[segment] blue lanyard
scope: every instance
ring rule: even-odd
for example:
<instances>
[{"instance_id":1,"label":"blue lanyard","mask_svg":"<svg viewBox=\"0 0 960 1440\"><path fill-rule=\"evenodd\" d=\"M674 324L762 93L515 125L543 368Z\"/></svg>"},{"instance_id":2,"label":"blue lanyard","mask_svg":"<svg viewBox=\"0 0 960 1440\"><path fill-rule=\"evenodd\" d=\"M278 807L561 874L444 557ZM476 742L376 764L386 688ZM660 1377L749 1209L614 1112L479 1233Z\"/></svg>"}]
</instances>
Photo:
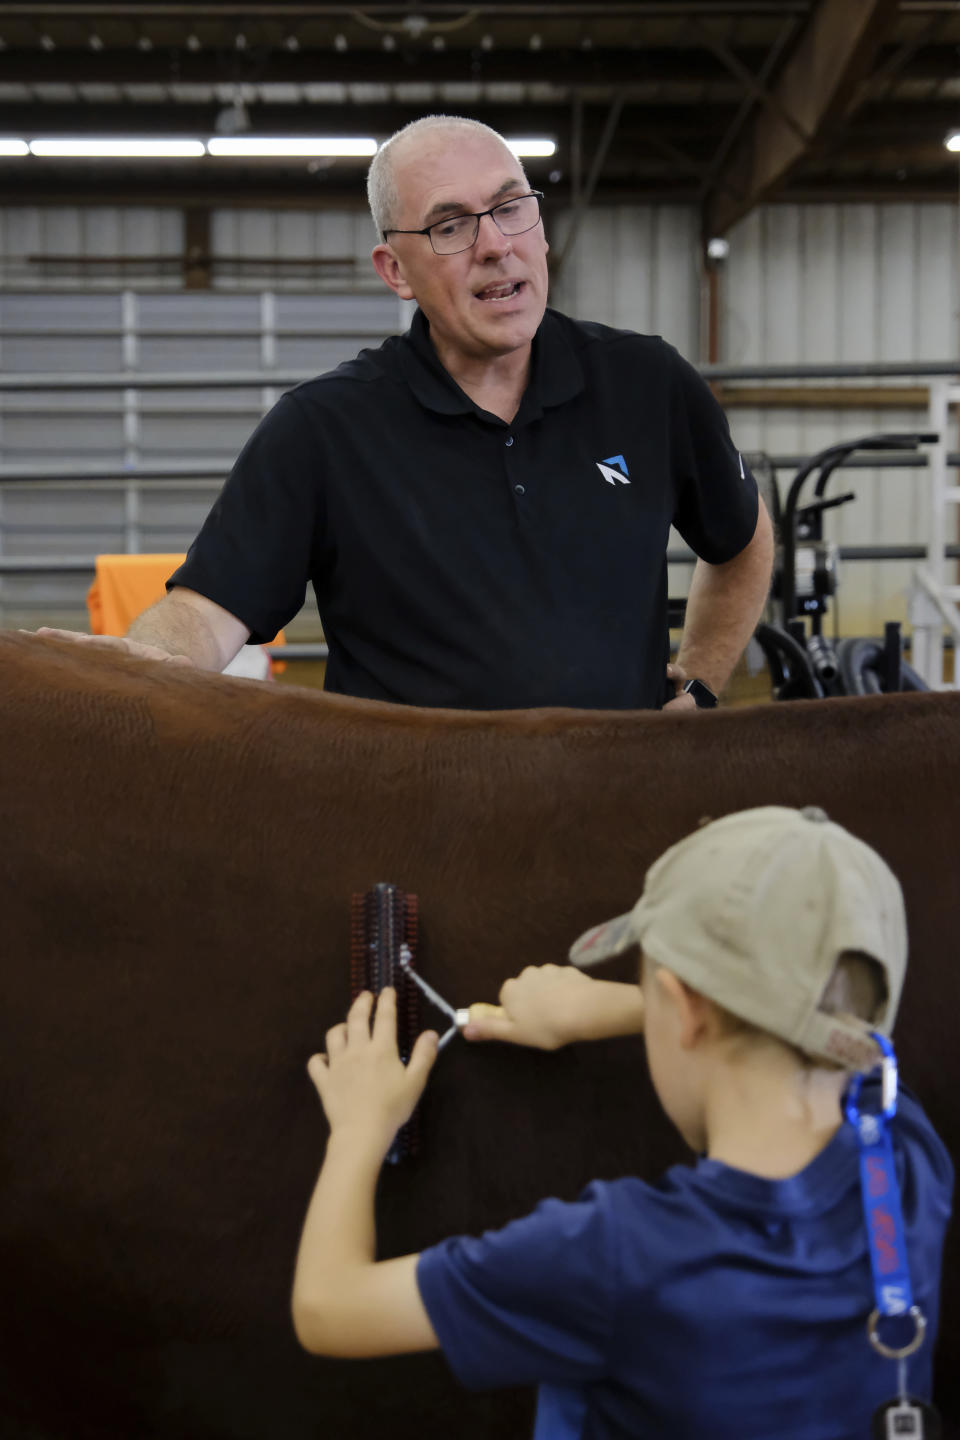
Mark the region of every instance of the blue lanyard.
<instances>
[{"instance_id":1,"label":"blue lanyard","mask_svg":"<svg viewBox=\"0 0 960 1440\"><path fill-rule=\"evenodd\" d=\"M873 1034L883 1053L881 1110L877 1113L863 1112L858 1108L863 1075L859 1073L853 1077L845 1098L846 1119L854 1126L859 1142L861 1190L869 1242L876 1309L881 1316L903 1315L911 1309L913 1302L901 1207L889 1126L897 1107L898 1072L894 1048L885 1036Z\"/></svg>"}]
</instances>

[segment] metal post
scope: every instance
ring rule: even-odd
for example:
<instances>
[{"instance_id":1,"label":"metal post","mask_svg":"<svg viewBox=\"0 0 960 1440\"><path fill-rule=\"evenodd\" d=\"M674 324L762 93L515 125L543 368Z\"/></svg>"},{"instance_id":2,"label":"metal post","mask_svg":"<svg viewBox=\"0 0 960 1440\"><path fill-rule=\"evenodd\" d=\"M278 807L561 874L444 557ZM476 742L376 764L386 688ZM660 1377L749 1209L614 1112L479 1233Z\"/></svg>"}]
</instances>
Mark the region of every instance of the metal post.
<instances>
[{"instance_id":1,"label":"metal post","mask_svg":"<svg viewBox=\"0 0 960 1440\"><path fill-rule=\"evenodd\" d=\"M123 392L124 467L133 470L139 465L141 432L138 390L128 386ZM122 357L125 370L132 371L137 368L139 358L138 335L138 297L134 291L128 290L121 293L122 343ZM141 546L140 523L140 491L136 481L130 479L125 488L124 526L125 530L125 548L128 553L139 553Z\"/></svg>"},{"instance_id":2,"label":"metal post","mask_svg":"<svg viewBox=\"0 0 960 1440\"><path fill-rule=\"evenodd\" d=\"M913 633L911 658L914 667L926 682L934 688L943 684L943 617L930 597L929 586L939 589L943 583L945 556L944 517L947 461L948 383L946 379L932 379L929 385L928 429L939 437L928 453L928 539L926 565L918 568L910 598L910 617Z\"/></svg>"},{"instance_id":3,"label":"metal post","mask_svg":"<svg viewBox=\"0 0 960 1440\"><path fill-rule=\"evenodd\" d=\"M276 294L270 290L260 294L260 319L261 323L260 352L261 364L265 370L276 370L278 355L276 327ZM261 393L261 403L264 413L270 410L277 400L277 389L274 385L263 386Z\"/></svg>"}]
</instances>

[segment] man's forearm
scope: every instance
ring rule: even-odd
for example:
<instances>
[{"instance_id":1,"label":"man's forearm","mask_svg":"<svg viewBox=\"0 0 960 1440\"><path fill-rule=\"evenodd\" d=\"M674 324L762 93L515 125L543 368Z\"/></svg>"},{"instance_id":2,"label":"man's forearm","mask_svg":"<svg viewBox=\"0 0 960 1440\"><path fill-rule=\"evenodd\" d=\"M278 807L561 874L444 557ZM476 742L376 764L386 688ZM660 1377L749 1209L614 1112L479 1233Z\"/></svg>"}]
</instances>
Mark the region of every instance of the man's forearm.
<instances>
[{"instance_id":1,"label":"man's forearm","mask_svg":"<svg viewBox=\"0 0 960 1440\"><path fill-rule=\"evenodd\" d=\"M219 672L232 656L225 656L211 626L203 614L191 604L177 597L175 593L165 597L136 618L127 632L127 638L138 643L154 646L171 654L186 656L197 668Z\"/></svg>"},{"instance_id":2,"label":"man's forearm","mask_svg":"<svg viewBox=\"0 0 960 1440\"><path fill-rule=\"evenodd\" d=\"M761 500L755 534L746 549L726 564L714 565L698 560L691 583L677 664L690 676L701 679L717 693L725 687L759 620L769 592L774 547L772 525Z\"/></svg>"}]
</instances>

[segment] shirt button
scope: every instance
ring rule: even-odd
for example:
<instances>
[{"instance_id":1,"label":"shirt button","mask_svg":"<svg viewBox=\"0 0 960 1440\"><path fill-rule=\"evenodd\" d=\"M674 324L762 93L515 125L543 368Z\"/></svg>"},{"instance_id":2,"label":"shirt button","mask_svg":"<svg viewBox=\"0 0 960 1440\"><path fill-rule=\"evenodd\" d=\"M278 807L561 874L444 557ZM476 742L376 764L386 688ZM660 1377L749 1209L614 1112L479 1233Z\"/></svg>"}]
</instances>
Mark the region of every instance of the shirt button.
<instances>
[{"instance_id":1,"label":"shirt button","mask_svg":"<svg viewBox=\"0 0 960 1440\"><path fill-rule=\"evenodd\" d=\"M519 495L523 495L525 492L525 486L522 484L516 484L514 488L515 488L515 492Z\"/></svg>"},{"instance_id":2,"label":"shirt button","mask_svg":"<svg viewBox=\"0 0 960 1440\"><path fill-rule=\"evenodd\" d=\"M512 446L514 442L514 436L508 436L504 443L508 447Z\"/></svg>"}]
</instances>

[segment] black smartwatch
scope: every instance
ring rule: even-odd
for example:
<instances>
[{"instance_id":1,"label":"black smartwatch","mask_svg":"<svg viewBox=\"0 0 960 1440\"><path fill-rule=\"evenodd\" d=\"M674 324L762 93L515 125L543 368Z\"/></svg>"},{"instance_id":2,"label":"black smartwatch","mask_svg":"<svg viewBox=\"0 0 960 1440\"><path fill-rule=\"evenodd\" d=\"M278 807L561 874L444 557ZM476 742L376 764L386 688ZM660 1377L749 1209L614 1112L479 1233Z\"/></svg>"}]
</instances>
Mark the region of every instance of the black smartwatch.
<instances>
[{"instance_id":1,"label":"black smartwatch","mask_svg":"<svg viewBox=\"0 0 960 1440\"><path fill-rule=\"evenodd\" d=\"M718 704L718 697L704 682L696 678L687 681L682 688L682 693L690 694L698 708L709 709L715 708Z\"/></svg>"}]
</instances>

